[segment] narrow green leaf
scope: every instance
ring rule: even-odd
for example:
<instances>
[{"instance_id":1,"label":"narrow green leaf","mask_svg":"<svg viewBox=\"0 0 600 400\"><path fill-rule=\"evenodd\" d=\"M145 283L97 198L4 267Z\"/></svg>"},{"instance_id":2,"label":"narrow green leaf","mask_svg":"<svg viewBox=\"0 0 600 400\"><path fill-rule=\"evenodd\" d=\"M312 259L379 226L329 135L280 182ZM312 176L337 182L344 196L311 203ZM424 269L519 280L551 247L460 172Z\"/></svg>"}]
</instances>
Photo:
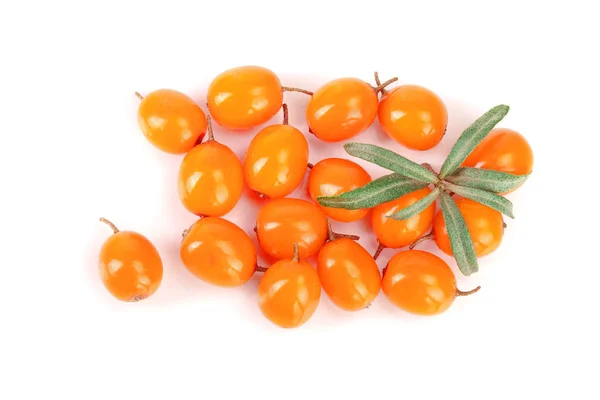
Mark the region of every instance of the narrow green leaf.
<instances>
[{"instance_id":1,"label":"narrow green leaf","mask_svg":"<svg viewBox=\"0 0 600 400\"><path fill-rule=\"evenodd\" d=\"M426 183L416 181L396 173L393 173L374 180L366 185L348 192L335 196L321 196L317 197L317 201L321 206L335 208L339 208L351 210L370 208L376 206L385 202L393 200L413 191L426 187Z\"/></svg>"},{"instance_id":2,"label":"narrow green leaf","mask_svg":"<svg viewBox=\"0 0 600 400\"><path fill-rule=\"evenodd\" d=\"M475 121L467 128L463 132L453 147L441 168L440 175L441 179L453 173L464 161L473 150L506 115L510 109L507 105L498 105L485 113Z\"/></svg>"},{"instance_id":3,"label":"narrow green leaf","mask_svg":"<svg viewBox=\"0 0 600 400\"><path fill-rule=\"evenodd\" d=\"M516 188L524 182L529 176L529 174L522 175L518 175L492 170L488 170L480 168L461 167L445 179L447 181L457 185L485 190L497 193L504 193Z\"/></svg>"},{"instance_id":4,"label":"narrow green leaf","mask_svg":"<svg viewBox=\"0 0 600 400\"><path fill-rule=\"evenodd\" d=\"M387 217L396 220L405 220L410 218L413 216L418 214L424 210L434 202L438 198L440 191L440 189L436 187L433 191L408 207L404 208Z\"/></svg>"},{"instance_id":5,"label":"narrow green leaf","mask_svg":"<svg viewBox=\"0 0 600 400\"><path fill-rule=\"evenodd\" d=\"M487 191L479 189L460 186L449 183L443 185L449 190L459 195L470 199L480 203L500 212L505 215L514 219L513 206L509 200L497 194Z\"/></svg>"},{"instance_id":6,"label":"narrow green leaf","mask_svg":"<svg viewBox=\"0 0 600 400\"><path fill-rule=\"evenodd\" d=\"M478 271L478 263L472 240L465 221L456 204L452 198L445 191L440 192L440 204L444 220L450 241L453 255L457 262L459 269L463 275L468 276Z\"/></svg>"},{"instance_id":7,"label":"narrow green leaf","mask_svg":"<svg viewBox=\"0 0 600 400\"><path fill-rule=\"evenodd\" d=\"M439 181L438 177L426 168L392 151L375 145L352 142L344 145L346 152L351 155L373 163L404 176L423 182L430 183L435 183Z\"/></svg>"}]
</instances>

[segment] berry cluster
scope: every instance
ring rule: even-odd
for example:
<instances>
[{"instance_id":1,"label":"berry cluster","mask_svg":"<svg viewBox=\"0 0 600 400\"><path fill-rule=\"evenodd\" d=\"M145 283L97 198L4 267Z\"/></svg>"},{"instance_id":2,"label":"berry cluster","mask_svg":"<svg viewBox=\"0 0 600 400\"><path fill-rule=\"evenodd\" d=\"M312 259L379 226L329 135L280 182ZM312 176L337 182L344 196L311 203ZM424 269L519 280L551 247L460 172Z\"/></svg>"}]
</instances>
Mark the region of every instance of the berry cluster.
<instances>
[{"instance_id":1,"label":"berry cluster","mask_svg":"<svg viewBox=\"0 0 600 400\"><path fill-rule=\"evenodd\" d=\"M435 315L447 310L456 297L475 293L480 287L464 292L457 288L455 276L447 263L435 254L414 249L422 240L433 239L441 251L454 257L461 272L466 276L478 271L477 258L491 253L500 245L505 229L503 214L513 218L512 204L503 195L519 187L532 172L534 154L523 136L512 130L495 127L510 110L506 105L495 106L475 121L461 134L438 173L428 164L418 164L390 150L370 144L346 141L367 130L377 119L384 132L407 149L426 150L434 148L445 134L449 114L443 100L432 91L417 85L401 85L391 90L385 89L398 78L381 83L375 72L375 86L356 78L340 78L327 83L314 92L282 86L276 74L261 66L244 66L224 71L211 82L206 98L209 116L187 95L165 88L140 97L138 120L141 131L155 147L170 154L184 154L179 171L178 190L183 207L200 218L184 232L180 250L181 261L196 277L217 286L233 287L245 284L256 273L263 273L258 288L258 304L265 317L282 328L300 327L311 317L319 304L322 289L335 305L350 312L367 308L381 291L395 306L418 315ZM115 231L101 247L99 269L103 284L112 295L121 301L138 301L154 294L161 282L164 268L158 251L148 239L135 231L119 231L113 223L102 218ZM303 132L288 124L288 111L282 95L287 91L303 92L310 97L305 111L309 132L325 143L347 142L342 146L349 155L379 165L391 173L373 180L363 167L348 158L326 158L313 165L309 163L309 145ZM268 267L259 265L257 247L246 231L223 217L239 203L245 185L263 201L254 228L259 246L274 262ZM225 129L243 131L265 124L283 109L283 122L264 127L252 138L243 161L228 147L214 140L212 121ZM380 245L372 256L357 241L357 236L334 233L330 221L354 222L370 215L372 230ZM400 249L380 272L376 260L384 248ZM308 200L288 197L300 184L308 171Z\"/></svg>"}]
</instances>

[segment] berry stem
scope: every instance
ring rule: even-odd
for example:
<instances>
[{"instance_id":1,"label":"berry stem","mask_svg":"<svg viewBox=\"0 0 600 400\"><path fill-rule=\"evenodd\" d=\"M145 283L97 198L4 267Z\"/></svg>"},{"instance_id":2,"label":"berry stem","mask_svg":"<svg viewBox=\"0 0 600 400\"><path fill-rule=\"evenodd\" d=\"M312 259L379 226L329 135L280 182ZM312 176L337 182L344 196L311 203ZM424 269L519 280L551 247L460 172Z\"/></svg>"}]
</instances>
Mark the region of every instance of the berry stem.
<instances>
[{"instance_id":1,"label":"berry stem","mask_svg":"<svg viewBox=\"0 0 600 400\"><path fill-rule=\"evenodd\" d=\"M286 103L285 102L282 106L283 112L283 125L288 125L289 118L288 117L288 107Z\"/></svg>"},{"instance_id":2,"label":"berry stem","mask_svg":"<svg viewBox=\"0 0 600 400\"><path fill-rule=\"evenodd\" d=\"M299 249L297 243L294 243L294 252L292 260L295 262L299 262Z\"/></svg>"},{"instance_id":3,"label":"berry stem","mask_svg":"<svg viewBox=\"0 0 600 400\"><path fill-rule=\"evenodd\" d=\"M115 224L114 224L110 221L102 217L99 220L104 223L108 225L113 231L114 234L119 233L119 229L117 228Z\"/></svg>"},{"instance_id":4,"label":"berry stem","mask_svg":"<svg viewBox=\"0 0 600 400\"><path fill-rule=\"evenodd\" d=\"M328 218L327 217L327 221L328 233L329 241L335 241L333 240L344 238L352 240L359 240L360 238L359 236L347 234L343 234L334 232L332 228L330 219Z\"/></svg>"},{"instance_id":5,"label":"berry stem","mask_svg":"<svg viewBox=\"0 0 600 400\"><path fill-rule=\"evenodd\" d=\"M398 77L394 77L378 85L375 89L376 93L378 93L380 92L384 94L388 92L386 91L384 91L386 87L392 83L397 81L398 79Z\"/></svg>"},{"instance_id":6,"label":"berry stem","mask_svg":"<svg viewBox=\"0 0 600 400\"><path fill-rule=\"evenodd\" d=\"M314 93L310 91L303 89L292 87L290 87L282 86L282 91L295 92L303 93L310 96L313 96Z\"/></svg>"},{"instance_id":7,"label":"berry stem","mask_svg":"<svg viewBox=\"0 0 600 400\"><path fill-rule=\"evenodd\" d=\"M477 292L481 289L481 286L477 286L477 287L469 291L464 292L457 289L456 292L456 296L468 296Z\"/></svg>"},{"instance_id":8,"label":"berry stem","mask_svg":"<svg viewBox=\"0 0 600 400\"><path fill-rule=\"evenodd\" d=\"M409 249L412 250L419 244L424 241L428 240L432 240L434 237L434 236L433 232L430 232L430 233L419 238L411 244L410 243Z\"/></svg>"},{"instance_id":9,"label":"berry stem","mask_svg":"<svg viewBox=\"0 0 600 400\"><path fill-rule=\"evenodd\" d=\"M381 242L378 242L378 246L373 256L373 259L376 261L382 252L386 247L387 246L382 245Z\"/></svg>"},{"instance_id":10,"label":"berry stem","mask_svg":"<svg viewBox=\"0 0 600 400\"><path fill-rule=\"evenodd\" d=\"M212 127L212 121L210 115L207 115L207 128L208 138L206 142L206 143L215 142L214 135Z\"/></svg>"},{"instance_id":11,"label":"berry stem","mask_svg":"<svg viewBox=\"0 0 600 400\"><path fill-rule=\"evenodd\" d=\"M141 101L145 99L144 98L140 93L136 91L135 94L137 98Z\"/></svg>"},{"instance_id":12,"label":"berry stem","mask_svg":"<svg viewBox=\"0 0 600 400\"><path fill-rule=\"evenodd\" d=\"M307 166L307 168L312 170L314 167L315 166L311 163L308 163Z\"/></svg>"},{"instance_id":13,"label":"berry stem","mask_svg":"<svg viewBox=\"0 0 600 400\"><path fill-rule=\"evenodd\" d=\"M257 264L255 270L257 272L263 272L267 271L268 268L267 267L263 267Z\"/></svg>"},{"instance_id":14,"label":"berry stem","mask_svg":"<svg viewBox=\"0 0 600 400\"><path fill-rule=\"evenodd\" d=\"M502 224L504 229L508 228L507 227L506 221L505 223L504 220Z\"/></svg>"}]
</instances>

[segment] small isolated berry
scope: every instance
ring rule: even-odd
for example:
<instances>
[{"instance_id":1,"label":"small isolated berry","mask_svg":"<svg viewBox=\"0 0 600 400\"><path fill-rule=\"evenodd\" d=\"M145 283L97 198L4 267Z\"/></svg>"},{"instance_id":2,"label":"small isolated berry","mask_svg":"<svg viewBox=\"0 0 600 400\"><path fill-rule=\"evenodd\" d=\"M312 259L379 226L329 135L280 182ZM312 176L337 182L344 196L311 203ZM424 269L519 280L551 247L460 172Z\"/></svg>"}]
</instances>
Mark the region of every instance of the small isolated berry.
<instances>
[{"instance_id":1,"label":"small isolated berry","mask_svg":"<svg viewBox=\"0 0 600 400\"><path fill-rule=\"evenodd\" d=\"M113 234L104 243L101 248L99 258L99 273L105 287L116 299L127 302L134 302L145 299L155 293L161 283L163 275L163 266L161 258L155 246L144 236L134 231L121 231L111 222L101 217L100 221L105 223L113 229Z\"/></svg>"}]
</instances>

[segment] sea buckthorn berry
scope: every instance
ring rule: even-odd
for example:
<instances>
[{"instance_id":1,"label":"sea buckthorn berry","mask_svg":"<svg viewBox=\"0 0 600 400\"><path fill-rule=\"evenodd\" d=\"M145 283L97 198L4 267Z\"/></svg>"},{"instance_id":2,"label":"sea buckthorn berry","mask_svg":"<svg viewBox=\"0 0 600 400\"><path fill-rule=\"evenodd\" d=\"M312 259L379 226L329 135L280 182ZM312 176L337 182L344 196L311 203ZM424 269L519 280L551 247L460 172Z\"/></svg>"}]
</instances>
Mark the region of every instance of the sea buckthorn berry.
<instances>
[{"instance_id":1,"label":"sea buckthorn berry","mask_svg":"<svg viewBox=\"0 0 600 400\"><path fill-rule=\"evenodd\" d=\"M395 88L383 96L378 106L378 119L384 132L390 137L407 148L415 150L427 150L432 148L440 142L445 133L448 120L447 108L441 98L433 92L423 87L414 85L404 85Z\"/></svg>"},{"instance_id":2,"label":"sea buckthorn berry","mask_svg":"<svg viewBox=\"0 0 600 400\"><path fill-rule=\"evenodd\" d=\"M478 257L482 257L491 253L499 247L503 238L504 228L503 218L501 213L489 207L475 201L465 198L460 198L455 200L457 206L464 219L468 229L474 246L475 252ZM432 234L438 247L447 254L452 256L453 254L443 215L440 210L434 218Z\"/></svg>"},{"instance_id":3,"label":"sea buckthorn berry","mask_svg":"<svg viewBox=\"0 0 600 400\"><path fill-rule=\"evenodd\" d=\"M532 149L524 136L514 130L503 128L496 128L489 133L486 137L470 154L464 162L462 166L487 169L518 175L523 175L530 174L533 169L534 158Z\"/></svg>"},{"instance_id":4,"label":"sea buckthorn berry","mask_svg":"<svg viewBox=\"0 0 600 400\"><path fill-rule=\"evenodd\" d=\"M381 286L381 275L377 265L371 255L356 241L346 238L334 238L322 247L318 254L317 269L323 289L334 304L347 311L355 311L366 308L379 294Z\"/></svg>"},{"instance_id":5,"label":"sea buckthorn berry","mask_svg":"<svg viewBox=\"0 0 600 400\"><path fill-rule=\"evenodd\" d=\"M263 197L274 198L284 197L291 193L301 182L307 169L309 149L308 143L302 132L287 123L287 107L284 103L284 120L283 124L270 125L261 130L252 140L249 145L243 166L245 181L248 187Z\"/></svg>"},{"instance_id":6,"label":"sea buckthorn berry","mask_svg":"<svg viewBox=\"0 0 600 400\"><path fill-rule=\"evenodd\" d=\"M245 283L251 278L255 271L257 260L257 252L252 240L245 231L230 221L217 217L206 217L200 219L186 231L180 249L180 256L183 263L194 275L203 280L216 286L229 287L239 286Z\"/></svg>"},{"instance_id":7,"label":"sea buckthorn berry","mask_svg":"<svg viewBox=\"0 0 600 400\"><path fill-rule=\"evenodd\" d=\"M209 137L207 141L196 146L186 154L180 166L178 180L178 190L181 201L187 210L199 216L223 216L233 209L241 197L243 189L243 174L241 162L232 150L228 147L215 141L213 135L209 117L209 123L208 127Z\"/></svg>"},{"instance_id":8,"label":"sea buckthorn berry","mask_svg":"<svg viewBox=\"0 0 600 400\"><path fill-rule=\"evenodd\" d=\"M110 226L114 233L104 243L99 254L99 274L106 289L116 298L121 301L132 302L142 300L154 294L160 285L163 275L163 266L161 258L156 248L149 239L139 233L131 231L121 231L112 223L102 217L100 220Z\"/></svg>"},{"instance_id":9,"label":"sea buckthorn berry","mask_svg":"<svg viewBox=\"0 0 600 400\"><path fill-rule=\"evenodd\" d=\"M382 289L387 298L396 306L408 312L419 315L427 316L439 314L447 310L452 304L457 296L465 296L479 291L480 286L468 292L463 292L457 289L455 276L446 262L439 257L431 253L418 250L408 250L397 253L390 259L384 271L382 282Z\"/></svg>"},{"instance_id":10,"label":"sea buckthorn berry","mask_svg":"<svg viewBox=\"0 0 600 400\"><path fill-rule=\"evenodd\" d=\"M138 124L148 141L157 148L165 152L173 154L183 154L189 151L195 144L203 139L207 128L207 118L203 110L187 95L171 89L159 89L144 97L137 93L136 94L141 101L138 111Z\"/></svg>"},{"instance_id":11,"label":"sea buckthorn berry","mask_svg":"<svg viewBox=\"0 0 600 400\"><path fill-rule=\"evenodd\" d=\"M328 229L327 218L323 211L311 202L302 199L283 198L270 201L259 210L257 218L256 231L259 244L268 255L278 260L293 257L293 244L296 243L299 248L299 255L301 259L316 255L327 239Z\"/></svg>"},{"instance_id":12,"label":"sea buckthorn berry","mask_svg":"<svg viewBox=\"0 0 600 400\"><path fill-rule=\"evenodd\" d=\"M281 107L283 102L283 95L281 83L276 74L270 70L259 66L241 66L224 71L211 82L208 91L207 100L210 113L217 124L231 130L246 130L265 123L275 115Z\"/></svg>"},{"instance_id":13,"label":"sea buckthorn berry","mask_svg":"<svg viewBox=\"0 0 600 400\"><path fill-rule=\"evenodd\" d=\"M275 263L268 268L261 279L258 287L259 307L264 316L277 326L284 328L294 328L302 325L309 320L316 310L320 301L321 291L319 276L313 266L309 262L298 260L298 247L294 245L292 252L294 258L281 260Z\"/></svg>"},{"instance_id":14,"label":"sea buckthorn berry","mask_svg":"<svg viewBox=\"0 0 600 400\"><path fill-rule=\"evenodd\" d=\"M323 207L318 204L316 199L320 196L334 196L359 188L370 182L371 178L364 168L352 161L340 158L328 158L322 160L313 166L310 171L308 181L308 191L313 201L320 207L321 207L327 216L337 221L344 222L353 222L361 219L367 215L370 209L348 210L340 208Z\"/></svg>"},{"instance_id":15,"label":"sea buckthorn berry","mask_svg":"<svg viewBox=\"0 0 600 400\"><path fill-rule=\"evenodd\" d=\"M431 192L431 188L425 187L425 188L409 193L397 199L379 205L373 208L372 213L372 227L379 242L379 247L374 257L377 258L383 248L401 248L409 245L429 231L434 219L436 207L435 202L419 213L405 220L395 220L388 217L420 200Z\"/></svg>"},{"instance_id":16,"label":"sea buckthorn berry","mask_svg":"<svg viewBox=\"0 0 600 400\"><path fill-rule=\"evenodd\" d=\"M306 111L306 118L310 131L319 139L326 142L339 142L353 137L367 130L375 120L377 115L378 99L376 90L365 81L355 78L341 78L329 82L322 86L314 93L309 101Z\"/></svg>"}]
</instances>

